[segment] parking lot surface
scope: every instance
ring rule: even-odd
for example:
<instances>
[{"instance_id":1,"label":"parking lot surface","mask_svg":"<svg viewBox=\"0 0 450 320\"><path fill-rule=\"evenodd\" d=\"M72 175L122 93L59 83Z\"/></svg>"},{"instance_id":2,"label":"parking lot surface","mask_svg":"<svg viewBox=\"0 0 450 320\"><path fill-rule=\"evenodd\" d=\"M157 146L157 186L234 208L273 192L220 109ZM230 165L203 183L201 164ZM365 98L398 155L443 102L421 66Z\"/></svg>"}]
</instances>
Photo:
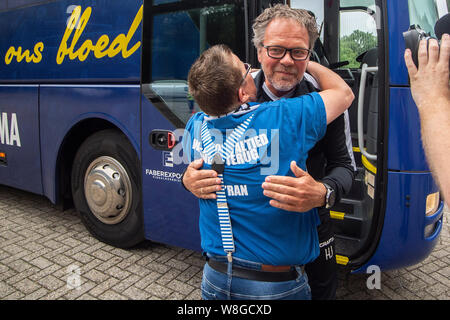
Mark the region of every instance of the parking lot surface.
<instances>
[{"instance_id":1,"label":"parking lot surface","mask_svg":"<svg viewBox=\"0 0 450 320\"><path fill-rule=\"evenodd\" d=\"M93 300L141 300L145 299L166 300L197 300L201 298L200 289L203 262L200 253L180 248L146 242L133 249L125 250L112 247L97 240L90 235L81 222L76 212L72 209L63 212L53 206L46 198L0 185L0 300L38 299L49 300L59 299L70 300L80 299ZM367 284L370 274L349 274L340 269L337 299L342 300L450 300L450 228L448 208L446 210L442 233L438 244L430 256L419 264L406 268L381 273L381 283L379 288L369 289Z\"/></svg>"}]
</instances>

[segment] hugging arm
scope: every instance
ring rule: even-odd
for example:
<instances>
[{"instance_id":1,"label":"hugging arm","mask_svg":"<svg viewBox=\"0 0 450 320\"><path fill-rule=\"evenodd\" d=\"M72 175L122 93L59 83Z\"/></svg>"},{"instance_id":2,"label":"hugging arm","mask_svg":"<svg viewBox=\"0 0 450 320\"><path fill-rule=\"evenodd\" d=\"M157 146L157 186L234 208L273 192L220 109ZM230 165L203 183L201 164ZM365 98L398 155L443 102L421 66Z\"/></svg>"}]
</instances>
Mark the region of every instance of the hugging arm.
<instances>
[{"instance_id":1,"label":"hugging arm","mask_svg":"<svg viewBox=\"0 0 450 320\"><path fill-rule=\"evenodd\" d=\"M314 62L309 62L307 70L317 81L322 90L319 94L321 96L325 106L327 117L327 124L331 123L335 119L348 109L354 99L354 95L351 89L340 76L329 69Z\"/></svg>"}]
</instances>

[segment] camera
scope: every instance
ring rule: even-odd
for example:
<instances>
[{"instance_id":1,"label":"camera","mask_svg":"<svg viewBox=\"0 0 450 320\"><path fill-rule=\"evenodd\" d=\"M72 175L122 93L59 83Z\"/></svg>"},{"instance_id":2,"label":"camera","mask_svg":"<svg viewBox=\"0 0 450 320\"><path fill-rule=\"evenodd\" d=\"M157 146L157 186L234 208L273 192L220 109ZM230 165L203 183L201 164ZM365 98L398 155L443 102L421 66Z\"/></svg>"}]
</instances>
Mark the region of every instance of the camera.
<instances>
[{"instance_id":1,"label":"camera","mask_svg":"<svg viewBox=\"0 0 450 320\"><path fill-rule=\"evenodd\" d=\"M421 40L426 40L435 39L437 38L431 37L430 33L425 32L419 25L413 25L409 27L408 31L404 32L403 35L405 42L406 48L411 50L413 60L416 66L418 67L419 63L418 62L418 54L419 44ZM440 45L440 40L439 43Z\"/></svg>"}]
</instances>

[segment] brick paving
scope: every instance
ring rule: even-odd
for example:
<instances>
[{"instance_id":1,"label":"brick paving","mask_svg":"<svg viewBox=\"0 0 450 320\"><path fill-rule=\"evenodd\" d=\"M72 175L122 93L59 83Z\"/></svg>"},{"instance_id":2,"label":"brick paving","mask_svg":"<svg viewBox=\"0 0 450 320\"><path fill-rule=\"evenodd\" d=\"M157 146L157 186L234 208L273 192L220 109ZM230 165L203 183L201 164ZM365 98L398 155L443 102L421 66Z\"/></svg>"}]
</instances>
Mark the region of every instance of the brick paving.
<instances>
[{"instance_id":1,"label":"brick paving","mask_svg":"<svg viewBox=\"0 0 450 320\"><path fill-rule=\"evenodd\" d=\"M73 300L144 300L148 299L165 300L200 300L200 289L203 261L199 253L184 249L148 242L129 250L118 249L100 242L91 236L82 224L76 212L72 210L62 212L55 207L45 198L0 185L0 300L52 300L56 299ZM442 234L438 245L426 260L417 265L381 274L381 289L368 290L366 283L368 276L363 274L353 275L340 271L337 298L344 300L398 300L415 299L450 300L450 225L447 208Z\"/></svg>"}]
</instances>

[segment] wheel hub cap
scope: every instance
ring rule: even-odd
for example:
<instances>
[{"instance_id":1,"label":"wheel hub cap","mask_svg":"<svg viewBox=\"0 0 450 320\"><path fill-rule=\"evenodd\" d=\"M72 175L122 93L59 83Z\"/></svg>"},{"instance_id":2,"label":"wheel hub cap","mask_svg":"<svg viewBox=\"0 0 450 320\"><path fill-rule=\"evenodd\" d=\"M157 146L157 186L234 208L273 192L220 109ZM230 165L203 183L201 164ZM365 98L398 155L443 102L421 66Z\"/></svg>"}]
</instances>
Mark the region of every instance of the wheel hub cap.
<instances>
[{"instance_id":1,"label":"wheel hub cap","mask_svg":"<svg viewBox=\"0 0 450 320\"><path fill-rule=\"evenodd\" d=\"M124 167L116 160L110 157L100 157L91 163L86 172L84 183L85 196L90 209L97 218L104 223L109 224L116 224L122 221L128 214L131 204L132 194L131 181Z\"/></svg>"}]
</instances>

